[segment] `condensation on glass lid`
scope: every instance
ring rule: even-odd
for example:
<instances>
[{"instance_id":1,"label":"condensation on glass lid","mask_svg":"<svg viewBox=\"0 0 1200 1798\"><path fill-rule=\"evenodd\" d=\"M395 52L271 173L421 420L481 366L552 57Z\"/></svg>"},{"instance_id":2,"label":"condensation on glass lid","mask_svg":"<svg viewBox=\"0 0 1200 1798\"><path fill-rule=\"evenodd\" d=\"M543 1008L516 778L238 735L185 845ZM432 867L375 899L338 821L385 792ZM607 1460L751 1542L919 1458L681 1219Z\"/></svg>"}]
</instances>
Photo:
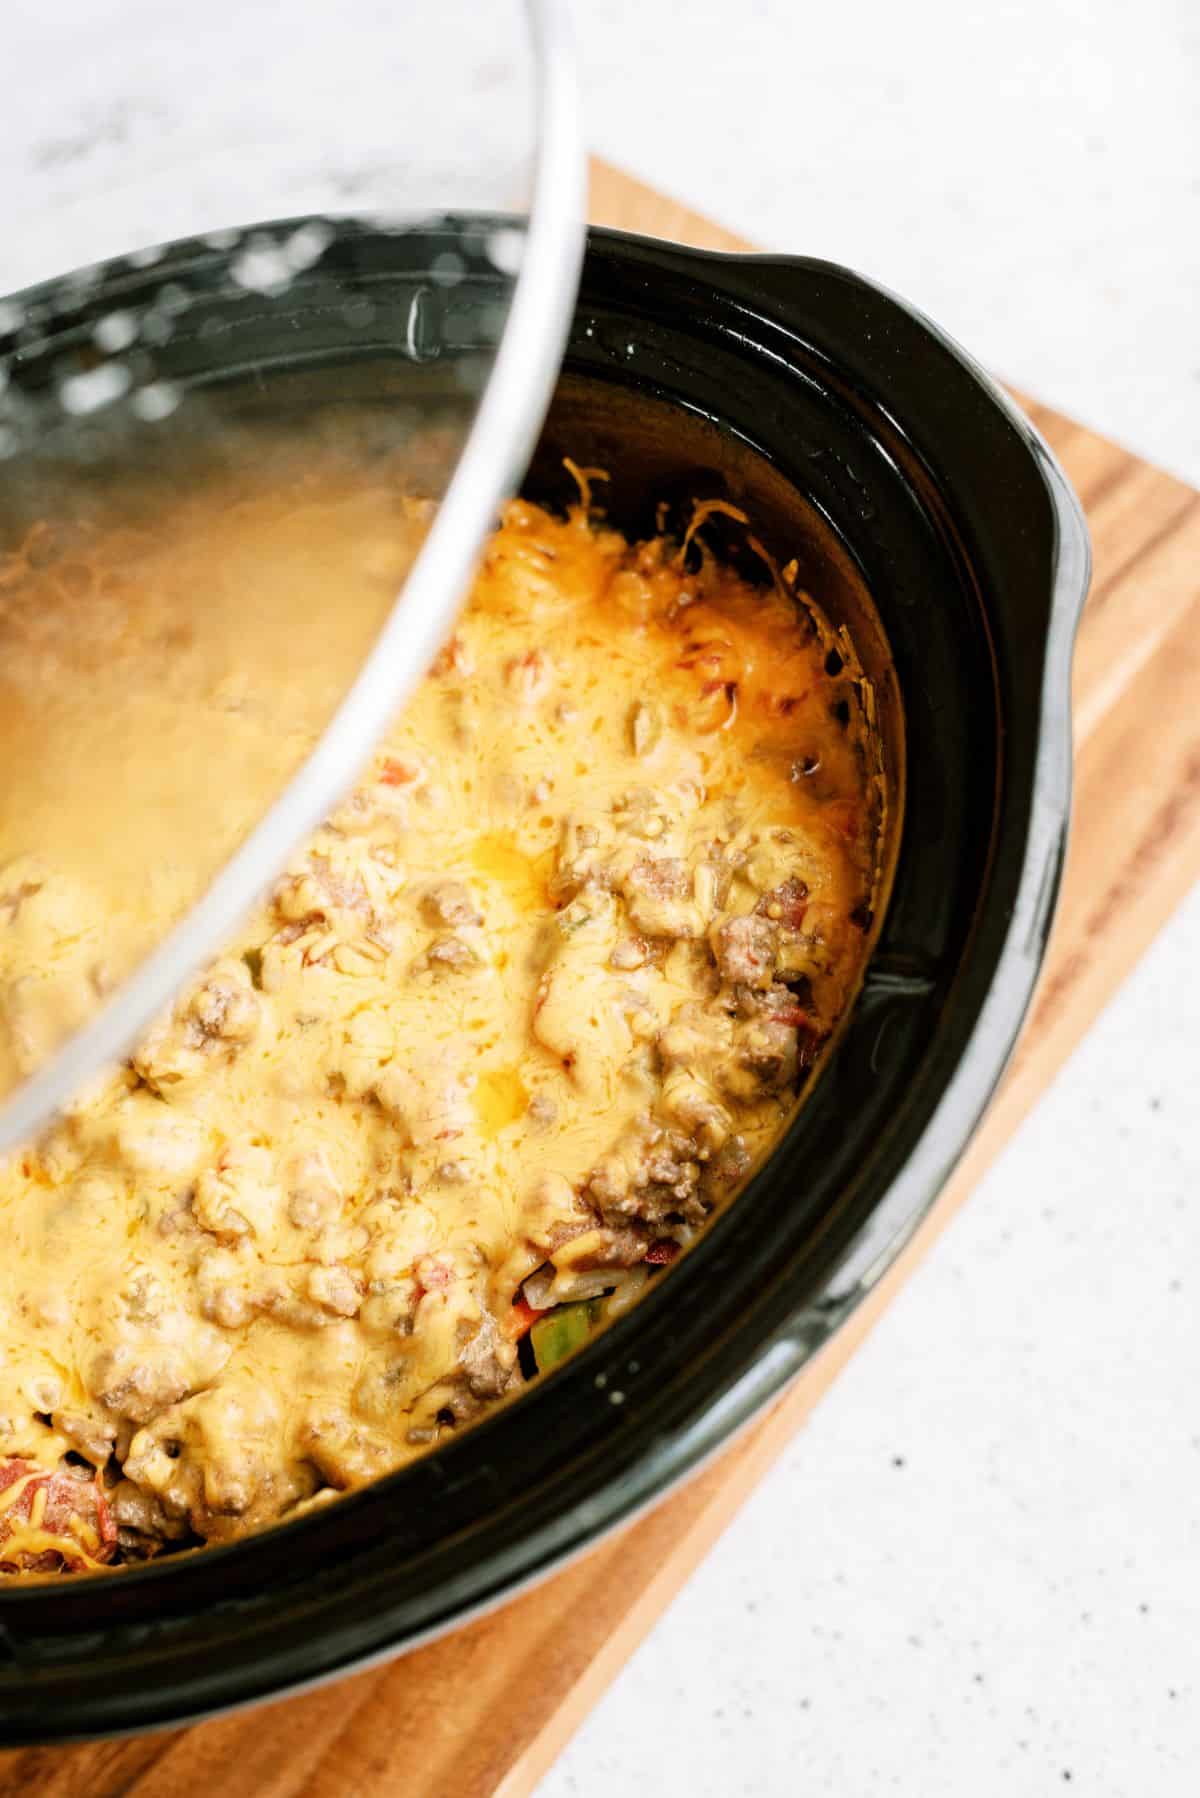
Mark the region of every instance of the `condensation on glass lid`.
<instances>
[{"instance_id":1,"label":"condensation on glass lid","mask_svg":"<svg viewBox=\"0 0 1200 1798\"><path fill-rule=\"evenodd\" d=\"M0 789L0 1094L37 1072L189 911L298 776L353 687L389 619L469 437L503 334L526 230L519 220L332 221L315 218L213 233L202 243L141 252L2 303L0 358L0 696L6 707Z\"/></svg>"},{"instance_id":2,"label":"condensation on glass lid","mask_svg":"<svg viewBox=\"0 0 1200 1798\"><path fill-rule=\"evenodd\" d=\"M12 968L24 1019L8 1069L38 1069L0 1100L0 1147L26 1138L104 1060L121 1054L228 934L295 842L332 811L448 630L485 532L527 453L562 353L582 247L584 173L569 36L560 0L452 0L400 22L366 59L350 15L305 8L283 39L273 27L268 84L256 55L231 56L227 29L212 15L148 16L118 74L123 85L147 69L163 113L123 102L111 132L70 89L85 69L91 96L110 48L102 16L62 47L34 16L17 31L26 66L53 68L53 109L15 93L0 122L13 180L6 193L13 246L0 281L45 281L0 305L0 537L14 630L41 674L107 627L120 665L177 635L150 606L155 630L122 631L110 616L118 577L103 542L142 557L144 522L93 518L97 490L113 496L131 444L142 454L146 482L164 492L156 527L182 499L166 480L162 445L213 439L211 412L235 386L248 395L337 368L341 399L363 391L348 374L371 370L367 392L386 403L408 446L401 497L416 504L393 540L404 594L354 603L332 583L281 580L289 600L260 659L276 665L284 631L309 645L295 672L316 683L292 728L274 733L269 753L242 755L234 783L202 745L208 715L189 733L174 719L155 762L129 716L152 702L155 677L90 682L79 669L40 718L41 732L97 708L87 728L65 759L86 803L68 807L103 851L75 852L81 880L125 866L123 928L109 931L88 983L42 979L26 957ZM174 706L202 708L227 689L197 645L226 622L264 635L272 607L254 592L255 625L193 584L164 692L197 662L203 675ZM192 816L193 867L183 869L170 832L133 823L166 756L185 742L205 805ZM10 861L47 852L55 758L36 740L28 701L11 726L37 776L25 785L30 827L0 846ZM319 605L362 627L350 677L321 649L329 617L296 617ZM32 592L89 622L62 630L51 654L28 635ZM165 936L135 948L141 890L170 881ZM24 929L49 888L39 875L10 882L14 924ZM159 606L178 569L161 544L139 563ZM98 539L92 563L63 537L84 518ZM312 397L303 395L283 434L308 432ZM251 774L275 790L237 811ZM64 471L85 490L86 505L64 500ZM130 873L138 841L158 873ZM236 556L245 519L221 548ZM255 6L240 23L253 36Z\"/></svg>"},{"instance_id":3,"label":"condensation on glass lid","mask_svg":"<svg viewBox=\"0 0 1200 1798\"><path fill-rule=\"evenodd\" d=\"M523 220L380 213L354 222L317 217L206 233L194 246L213 266L200 266L186 244L156 246L80 270L48 286L0 299L0 461L44 447L47 431L97 415L98 431L57 448L73 460L102 458L128 423L158 423L185 403L194 408L221 357L264 362L251 370L256 383L270 377L300 313L321 317L324 340L344 358L376 353L414 365L441 361L446 384L479 402L504 330L528 235ZM381 237L395 246L388 269L373 267L363 244ZM434 407L440 396L413 386L404 398L410 425L414 407ZM28 380L28 363L48 362L35 383Z\"/></svg>"}]
</instances>

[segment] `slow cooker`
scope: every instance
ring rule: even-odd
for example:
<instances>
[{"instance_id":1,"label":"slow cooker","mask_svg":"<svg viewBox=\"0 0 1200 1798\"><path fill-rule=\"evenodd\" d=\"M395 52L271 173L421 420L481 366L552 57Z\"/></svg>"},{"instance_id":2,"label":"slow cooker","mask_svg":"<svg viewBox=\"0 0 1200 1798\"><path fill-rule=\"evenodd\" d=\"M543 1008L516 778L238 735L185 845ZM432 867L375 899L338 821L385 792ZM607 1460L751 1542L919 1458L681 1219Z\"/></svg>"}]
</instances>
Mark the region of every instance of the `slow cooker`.
<instances>
[{"instance_id":1,"label":"slow cooker","mask_svg":"<svg viewBox=\"0 0 1200 1798\"><path fill-rule=\"evenodd\" d=\"M601 230L590 233L566 359L524 486L550 505L568 497L562 455L609 468L608 516L628 531L651 529L657 500L722 495L746 511L771 555L800 561L802 582L833 621L846 623L882 699L879 724L906 789L887 902L859 1000L782 1142L746 1188L636 1307L514 1403L436 1453L306 1516L248 1539L101 1576L7 1584L0 1592L0 1739L5 1745L164 1726L285 1692L412 1646L499 1602L632 1517L715 1452L791 1380L874 1286L937 1196L1001 1075L1032 994L1051 924L1067 832L1071 758L1069 678L1073 636L1088 582L1089 544L1079 505L1040 436L972 360L915 309L848 269L803 258L720 256ZM10 381L35 420L61 366L105 313L139 307L168 280L189 296L180 327L159 352L162 375L227 407L290 409L297 418L332 394L386 404L399 354L394 327L428 261L479 237L478 219L431 221L419 247L369 223L331 222L325 249L268 311L231 278L229 251L198 239L170 246L152 268L125 260L36 292L38 327L10 345ZM488 265L466 253L428 372L450 390L488 299Z\"/></svg>"}]
</instances>

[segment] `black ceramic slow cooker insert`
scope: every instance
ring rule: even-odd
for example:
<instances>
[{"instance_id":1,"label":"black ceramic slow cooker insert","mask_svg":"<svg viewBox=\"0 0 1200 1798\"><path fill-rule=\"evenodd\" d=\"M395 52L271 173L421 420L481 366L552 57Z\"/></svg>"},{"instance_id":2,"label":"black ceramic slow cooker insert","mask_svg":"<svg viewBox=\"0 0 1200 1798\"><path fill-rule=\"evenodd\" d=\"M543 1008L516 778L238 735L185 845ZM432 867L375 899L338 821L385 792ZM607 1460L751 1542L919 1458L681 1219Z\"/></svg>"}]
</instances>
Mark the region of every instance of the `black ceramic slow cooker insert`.
<instances>
[{"instance_id":1,"label":"black ceramic slow cooker insert","mask_svg":"<svg viewBox=\"0 0 1200 1798\"><path fill-rule=\"evenodd\" d=\"M609 517L628 531L651 529L657 499L722 494L747 510L777 560L800 558L803 582L834 621L847 621L865 661L887 656L903 701L908 795L891 896L858 1002L814 1088L775 1153L732 1205L634 1309L525 1395L431 1456L307 1516L246 1540L103 1576L4 1586L0 1594L0 1741L6 1745L165 1725L278 1693L410 1646L512 1593L664 1493L779 1391L876 1283L942 1187L1002 1071L1031 994L1052 916L1067 827L1070 769L1068 665L1087 578L1089 549L1080 511L1046 445L978 368L923 317L859 275L810 259L716 256L599 230L591 234L568 355L525 490L554 505L567 497L562 454L610 469ZM56 365L112 306L135 307L168 279L188 290L187 325L162 350L164 378L238 399L275 392L298 412L331 392L386 399L396 340L387 328L416 278L410 243L346 222L265 323L215 248L194 242L173 246L152 270L115 262L87 286L45 288L42 333L7 345L9 378L35 410ZM455 291L456 321L434 371L471 352L471 307L487 301L485 273ZM462 239L462 220L429 231L429 256Z\"/></svg>"}]
</instances>

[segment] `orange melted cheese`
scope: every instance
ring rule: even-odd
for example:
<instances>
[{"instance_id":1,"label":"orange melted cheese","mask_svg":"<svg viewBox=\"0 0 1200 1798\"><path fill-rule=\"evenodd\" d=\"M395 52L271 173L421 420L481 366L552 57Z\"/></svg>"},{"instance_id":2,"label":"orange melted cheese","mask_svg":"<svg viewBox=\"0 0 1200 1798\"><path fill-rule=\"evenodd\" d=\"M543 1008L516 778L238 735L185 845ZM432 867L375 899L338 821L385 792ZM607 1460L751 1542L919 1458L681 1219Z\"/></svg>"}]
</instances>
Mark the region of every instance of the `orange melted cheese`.
<instances>
[{"instance_id":1,"label":"orange melted cheese","mask_svg":"<svg viewBox=\"0 0 1200 1798\"><path fill-rule=\"evenodd\" d=\"M460 626L358 789L304 848L232 945L123 1068L88 1091L44 1141L0 1171L0 1454L51 1467L68 1449L105 1468L129 1553L172 1539L233 1536L406 1461L517 1387L515 1300L527 1280L536 1306L602 1291L636 1296L650 1245L685 1245L785 1124L806 1062L837 1019L859 974L875 841L861 743L835 711L848 694L808 616L783 594L757 591L707 556L693 574L667 540L635 546L575 510L564 520L516 502L491 541ZM44 861L33 893L19 868L1 879L0 966L19 979L52 941L104 930ZM359 554L385 561L384 516L371 523Z\"/></svg>"}]
</instances>

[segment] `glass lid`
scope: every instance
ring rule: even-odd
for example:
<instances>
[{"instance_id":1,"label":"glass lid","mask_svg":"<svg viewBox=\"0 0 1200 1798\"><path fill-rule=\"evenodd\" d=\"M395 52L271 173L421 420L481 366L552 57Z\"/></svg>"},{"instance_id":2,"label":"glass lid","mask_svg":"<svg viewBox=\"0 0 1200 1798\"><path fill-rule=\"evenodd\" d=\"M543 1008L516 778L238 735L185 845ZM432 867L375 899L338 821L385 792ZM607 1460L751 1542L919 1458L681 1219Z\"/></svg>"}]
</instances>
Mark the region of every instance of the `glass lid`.
<instances>
[{"instance_id":1,"label":"glass lid","mask_svg":"<svg viewBox=\"0 0 1200 1798\"><path fill-rule=\"evenodd\" d=\"M519 479L558 370L581 257L584 169L563 0L441 0L437 8L245 4L235 17L108 0L79 18L65 47L52 16L26 13L9 33L10 67L27 66L31 80L9 84L0 147L11 172L0 276L0 420L0 1150L24 1138L143 1031L227 937L297 844L371 771L372 747L446 639L488 526ZM46 108L45 70L52 69L57 104Z\"/></svg>"}]
</instances>

